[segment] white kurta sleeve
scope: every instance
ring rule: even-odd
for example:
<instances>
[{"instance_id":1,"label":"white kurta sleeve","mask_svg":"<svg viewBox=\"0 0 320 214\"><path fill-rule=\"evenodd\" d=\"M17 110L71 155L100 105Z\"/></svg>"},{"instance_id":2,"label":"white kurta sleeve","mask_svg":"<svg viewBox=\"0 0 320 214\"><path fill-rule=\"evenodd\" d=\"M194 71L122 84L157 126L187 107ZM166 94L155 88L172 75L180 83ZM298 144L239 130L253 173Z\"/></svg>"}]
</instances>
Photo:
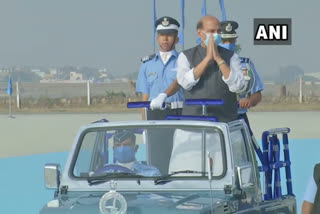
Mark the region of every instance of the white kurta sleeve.
<instances>
[{"instance_id":1,"label":"white kurta sleeve","mask_svg":"<svg viewBox=\"0 0 320 214\"><path fill-rule=\"evenodd\" d=\"M236 92L236 93L241 91L245 85L245 81L243 73L240 59L236 53L234 53L230 60L230 74L227 80L223 76L222 78L224 82L228 85L230 91L232 92Z\"/></svg>"},{"instance_id":2,"label":"white kurta sleeve","mask_svg":"<svg viewBox=\"0 0 320 214\"><path fill-rule=\"evenodd\" d=\"M196 80L195 81L194 72L194 68L190 68L190 65L186 57L183 53L180 53L177 60L177 80L180 86L181 85L184 89L189 90L191 90L193 86L195 86L198 82L200 78Z\"/></svg>"}]
</instances>

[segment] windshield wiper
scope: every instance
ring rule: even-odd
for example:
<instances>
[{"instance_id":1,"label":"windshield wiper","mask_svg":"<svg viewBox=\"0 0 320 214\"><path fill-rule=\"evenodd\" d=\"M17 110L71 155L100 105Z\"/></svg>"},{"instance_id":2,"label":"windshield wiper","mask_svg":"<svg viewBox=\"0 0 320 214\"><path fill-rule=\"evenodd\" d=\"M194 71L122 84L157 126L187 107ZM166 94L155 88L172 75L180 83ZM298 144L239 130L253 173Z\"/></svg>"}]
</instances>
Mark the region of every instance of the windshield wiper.
<instances>
[{"instance_id":1,"label":"windshield wiper","mask_svg":"<svg viewBox=\"0 0 320 214\"><path fill-rule=\"evenodd\" d=\"M142 178L146 176L130 173L124 172L120 172L118 173L105 173L101 175L89 177L87 180L90 186L91 185L95 185L107 182L108 181L115 178L138 178L138 183L140 183L139 177L140 178Z\"/></svg>"},{"instance_id":2,"label":"windshield wiper","mask_svg":"<svg viewBox=\"0 0 320 214\"><path fill-rule=\"evenodd\" d=\"M187 174L207 174L207 172L198 171L192 170L183 170L181 171L175 171L169 174L159 177L155 179L154 180L154 184L156 185L165 184L172 181L172 179L168 179L173 176L173 175L186 173Z\"/></svg>"}]
</instances>

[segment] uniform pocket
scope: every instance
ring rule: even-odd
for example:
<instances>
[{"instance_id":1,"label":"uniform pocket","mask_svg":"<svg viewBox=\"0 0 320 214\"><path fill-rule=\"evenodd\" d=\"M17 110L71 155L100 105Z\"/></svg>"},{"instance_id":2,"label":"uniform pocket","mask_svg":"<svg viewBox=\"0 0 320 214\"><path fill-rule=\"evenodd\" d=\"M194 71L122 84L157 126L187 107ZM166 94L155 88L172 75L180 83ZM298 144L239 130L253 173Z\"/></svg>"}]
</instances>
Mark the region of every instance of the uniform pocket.
<instances>
[{"instance_id":1,"label":"uniform pocket","mask_svg":"<svg viewBox=\"0 0 320 214\"><path fill-rule=\"evenodd\" d=\"M151 84L158 78L158 74L156 72L152 72L148 74L147 77L147 81L150 85Z\"/></svg>"}]
</instances>

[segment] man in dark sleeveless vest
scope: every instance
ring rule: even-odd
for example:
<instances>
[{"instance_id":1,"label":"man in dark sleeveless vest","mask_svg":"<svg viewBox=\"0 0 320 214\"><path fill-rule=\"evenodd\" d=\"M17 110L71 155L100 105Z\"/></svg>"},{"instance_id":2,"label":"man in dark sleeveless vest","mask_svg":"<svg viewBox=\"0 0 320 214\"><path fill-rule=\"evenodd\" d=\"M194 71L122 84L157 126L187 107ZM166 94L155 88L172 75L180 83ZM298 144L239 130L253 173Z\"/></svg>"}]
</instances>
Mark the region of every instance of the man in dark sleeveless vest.
<instances>
[{"instance_id":1,"label":"man in dark sleeveless vest","mask_svg":"<svg viewBox=\"0 0 320 214\"><path fill-rule=\"evenodd\" d=\"M317 163L314 168L313 177L311 178L306 190L304 198L304 201L302 205L302 209L301 213L304 214L319 214L320 212L320 163Z\"/></svg>"},{"instance_id":2,"label":"man in dark sleeveless vest","mask_svg":"<svg viewBox=\"0 0 320 214\"><path fill-rule=\"evenodd\" d=\"M224 100L224 106L211 106L207 107L207 115L217 117L218 121L227 122L237 119L237 103L236 92L240 92L245 87L245 82L241 66L240 58L232 51L216 46L221 42L220 29L220 24L218 19L212 16L204 16L199 22L197 26L198 35L201 39L201 44L193 48L183 51L179 56L177 62L177 80L164 92L169 96L175 92L180 84L185 90L185 99L220 99ZM188 106L184 105L183 110L183 115L202 115L202 106Z\"/></svg>"}]
</instances>

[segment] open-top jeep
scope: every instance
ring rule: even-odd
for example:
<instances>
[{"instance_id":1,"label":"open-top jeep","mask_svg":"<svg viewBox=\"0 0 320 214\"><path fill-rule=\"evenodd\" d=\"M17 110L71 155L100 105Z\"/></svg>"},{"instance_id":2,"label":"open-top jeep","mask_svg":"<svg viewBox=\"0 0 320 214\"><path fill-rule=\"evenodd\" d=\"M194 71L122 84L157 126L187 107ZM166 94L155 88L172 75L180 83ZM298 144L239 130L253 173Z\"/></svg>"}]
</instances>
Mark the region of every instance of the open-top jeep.
<instances>
[{"instance_id":1,"label":"open-top jeep","mask_svg":"<svg viewBox=\"0 0 320 214\"><path fill-rule=\"evenodd\" d=\"M134 214L155 213L286 213L296 213L296 202L292 191L290 165L287 134L288 128L270 130L263 133L262 137L263 151L253 142L246 125L242 119L229 123L195 120L134 121L124 122L110 122L103 120L88 125L81 128L76 138L68 159L64 167L64 172L60 175L60 166L56 164L46 164L45 169L45 177L47 188L55 188L54 199L49 202L42 208L41 213L130 213ZM280 167L285 167L287 182L287 194L282 194L280 174ZM284 161L280 161L280 141L276 135L283 134L284 152ZM255 150L262 166L258 167L256 159ZM263 189L260 183L260 176L264 176ZM134 156L133 160L127 157Z\"/></svg>"}]
</instances>

